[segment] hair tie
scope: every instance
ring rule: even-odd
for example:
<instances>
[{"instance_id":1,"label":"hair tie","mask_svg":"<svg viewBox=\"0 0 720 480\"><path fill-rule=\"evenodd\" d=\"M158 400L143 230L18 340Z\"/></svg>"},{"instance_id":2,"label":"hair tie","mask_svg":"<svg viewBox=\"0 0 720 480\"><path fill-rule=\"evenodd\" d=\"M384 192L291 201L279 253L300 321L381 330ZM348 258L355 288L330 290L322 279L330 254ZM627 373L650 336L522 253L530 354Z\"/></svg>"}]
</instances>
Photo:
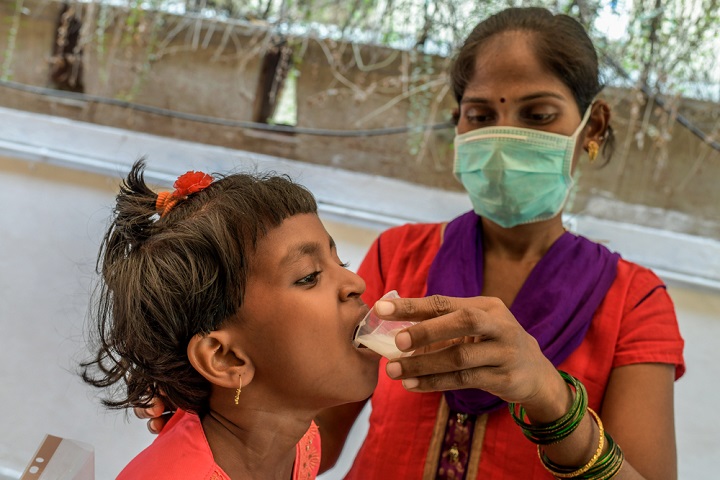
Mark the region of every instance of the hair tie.
<instances>
[{"instance_id":1,"label":"hair tie","mask_svg":"<svg viewBox=\"0 0 720 480\"><path fill-rule=\"evenodd\" d=\"M156 204L155 202L155 207L158 213L163 214L169 198L170 198L172 192L168 191L162 191L157 194Z\"/></svg>"},{"instance_id":2,"label":"hair tie","mask_svg":"<svg viewBox=\"0 0 720 480\"><path fill-rule=\"evenodd\" d=\"M157 194L155 206L157 212L163 217L179 202L186 199L191 194L196 193L205 189L214 181L213 177L203 172L197 171L189 171L177 178L173 185L175 189L173 192L167 191L162 191Z\"/></svg>"}]
</instances>

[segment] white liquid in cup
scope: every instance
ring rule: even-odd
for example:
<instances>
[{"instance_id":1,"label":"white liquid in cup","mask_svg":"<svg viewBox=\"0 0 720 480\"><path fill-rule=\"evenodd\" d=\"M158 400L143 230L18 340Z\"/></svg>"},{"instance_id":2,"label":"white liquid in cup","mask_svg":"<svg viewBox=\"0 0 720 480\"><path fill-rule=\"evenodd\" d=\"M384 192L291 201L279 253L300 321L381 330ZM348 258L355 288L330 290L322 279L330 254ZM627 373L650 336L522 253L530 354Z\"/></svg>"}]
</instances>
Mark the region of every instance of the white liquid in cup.
<instances>
[{"instance_id":1,"label":"white liquid in cup","mask_svg":"<svg viewBox=\"0 0 720 480\"><path fill-rule=\"evenodd\" d=\"M361 344L388 359L392 359L411 355L414 352L403 352L398 349L395 344L395 336L402 330L416 324L418 322L402 321L387 321L379 319L375 314L374 307L360 323L355 334L354 341L356 346ZM380 300L396 298L400 298L396 291L392 290L384 295Z\"/></svg>"},{"instance_id":2,"label":"white liquid in cup","mask_svg":"<svg viewBox=\"0 0 720 480\"><path fill-rule=\"evenodd\" d=\"M361 344L388 359L392 359L408 355L412 352L402 352L395 346L394 336L385 336L368 334L357 337L357 342ZM399 328L395 333L400 332Z\"/></svg>"}]
</instances>

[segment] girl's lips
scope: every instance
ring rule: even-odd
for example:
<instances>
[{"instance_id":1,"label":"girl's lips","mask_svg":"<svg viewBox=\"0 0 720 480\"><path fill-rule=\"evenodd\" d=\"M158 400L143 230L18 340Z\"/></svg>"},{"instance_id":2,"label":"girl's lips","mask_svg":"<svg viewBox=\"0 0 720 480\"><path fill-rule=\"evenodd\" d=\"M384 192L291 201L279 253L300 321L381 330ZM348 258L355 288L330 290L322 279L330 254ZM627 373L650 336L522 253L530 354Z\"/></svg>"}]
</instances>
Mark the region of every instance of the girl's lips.
<instances>
[{"instance_id":1,"label":"girl's lips","mask_svg":"<svg viewBox=\"0 0 720 480\"><path fill-rule=\"evenodd\" d=\"M357 333L360 327L360 323L364 320L370 310L367 306L364 306L362 313L356 322L355 326L352 331L351 338L351 342L358 348L368 348L363 345L356 345L355 338Z\"/></svg>"},{"instance_id":2,"label":"girl's lips","mask_svg":"<svg viewBox=\"0 0 720 480\"><path fill-rule=\"evenodd\" d=\"M359 329L359 325L357 326L356 326L354 330L353 329L352 339L354 343L355 339L355 338ZM360 345L361 347L363 346L361 345Z\"/></svg>"}]
</instances>

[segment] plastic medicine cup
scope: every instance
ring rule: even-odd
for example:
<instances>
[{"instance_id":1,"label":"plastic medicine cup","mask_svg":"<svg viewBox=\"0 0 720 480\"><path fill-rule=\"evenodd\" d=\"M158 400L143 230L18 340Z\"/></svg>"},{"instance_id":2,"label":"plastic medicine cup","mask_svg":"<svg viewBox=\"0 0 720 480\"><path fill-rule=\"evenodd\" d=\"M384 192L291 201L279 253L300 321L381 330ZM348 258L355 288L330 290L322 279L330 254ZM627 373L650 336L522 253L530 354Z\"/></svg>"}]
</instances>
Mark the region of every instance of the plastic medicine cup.
<instances>
[{"instance_id":1,"label":"plastic medicine cup","mask_svg":"<svg viewBox=\"0 0 720 480\"><path fill-rule=\"evenodd\" d=\"M357 348L361 344L388 359L392 359L411 355L414 352L402 352L396 347L395 340L395 335L402 330L418 323L410 321L396 321L379 319L376 315L373 307L359 324L355 331L354 340L354 344ZM380 300L384 300L400 298L397 291L393 290L383 295Z\"/></svg>"}]
</instances>

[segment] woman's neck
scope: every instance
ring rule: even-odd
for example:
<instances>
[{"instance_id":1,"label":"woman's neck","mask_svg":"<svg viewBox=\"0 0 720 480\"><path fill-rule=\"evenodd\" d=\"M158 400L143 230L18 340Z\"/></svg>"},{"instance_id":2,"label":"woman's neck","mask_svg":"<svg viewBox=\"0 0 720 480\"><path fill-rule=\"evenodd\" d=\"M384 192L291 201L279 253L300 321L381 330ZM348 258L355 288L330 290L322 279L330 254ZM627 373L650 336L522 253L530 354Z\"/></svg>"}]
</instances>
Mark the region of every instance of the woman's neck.
<instances>
[{"instance_id":1,"label":"woman's neck","mask_svg":"<svg viewBox=\"0 0 720 480\"><path fill-rule=\"evenodd\" d=\"M507 229L501 227L493 223L483 219L483 239L485 255L491 255L511 261L524 262L528 261L532 262L541 259L558 238L565 232L560 215L554 218L546 221L522 225Z\"/></svg>"},{"instance_id":2,"label":"woman's neck","mask_svg":"<svg viewBox=\"0 0 720 480\"><path fill-rule=\"evenodd\" d=\"M495 224L483 220L483 252L484 256L483 285L482 295L496 297L502 300L509 309L512 305L518 293L532 271L556 240L565 232L559 217L548 221L518 226L511 229L504 229Z\"/></svg>"},{"instance_id":3,"label":"woman's neck","mask_svg":"<svg viewBox=\"0 0 720 480\"><path fill-rule=\"evenodd\" d=\"M296 445L309 428L311 420L299 418L293 415L284 415L273 412L235 406L234 410L212 409L202 419L202 425L216 463L232 478L256 478L286 480L291 479L296 452Z\"/></svg>"}]
</instances>

